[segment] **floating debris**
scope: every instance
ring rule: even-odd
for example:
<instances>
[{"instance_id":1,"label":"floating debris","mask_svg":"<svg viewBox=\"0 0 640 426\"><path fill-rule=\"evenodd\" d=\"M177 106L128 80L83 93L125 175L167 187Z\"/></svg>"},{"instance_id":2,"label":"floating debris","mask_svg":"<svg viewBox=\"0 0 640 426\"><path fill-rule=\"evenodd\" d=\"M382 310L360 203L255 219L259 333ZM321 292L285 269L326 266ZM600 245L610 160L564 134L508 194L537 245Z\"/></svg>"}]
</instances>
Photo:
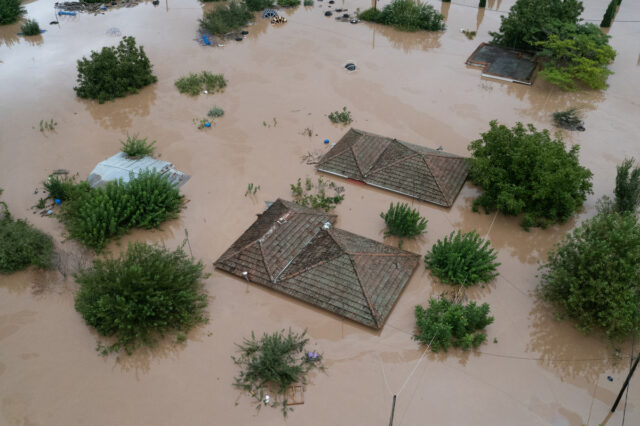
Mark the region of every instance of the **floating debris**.
<instances>
[{"instance_id":1,"label":"floating debris","mask_svg":"<svg viewBox=\"0 0 640 426\"><path fill-rule=\"evenodd\" d=\"M262 13L262 18L276 18L279 16L277 12L273 9L265 9Z\"/></svg>"},{"instance_id":2,"label":"floating debris","mask_svg":"<svg viewBox=\"0 0 640 426\"><path fill-rule=\"evenodd\" d=\"M350 62L346 64L345 67L348 71L355 71L356 69L356 65L352 62Z\"/></svg>"},{"instance_id":3,"label":"floating debris","mask_svg":"<svg viewBox=\"0 0 640 426\"><path fill-rule=\"evenodd\" d=\"M326 11L324 14L324 16L332 16L332 12L330 11Z\"/></svg>"},{"instance_id":4,"label":"floating debris","mask_svg":"<svg viewBox=\"0 0 640 426\"><path fill-rule=\"evenodd\" d=\"M274 24L286 23L287 21L288 20L284 17L277 16L277 17L272 18L271 23Z\"/></svg>"}]
</instances>

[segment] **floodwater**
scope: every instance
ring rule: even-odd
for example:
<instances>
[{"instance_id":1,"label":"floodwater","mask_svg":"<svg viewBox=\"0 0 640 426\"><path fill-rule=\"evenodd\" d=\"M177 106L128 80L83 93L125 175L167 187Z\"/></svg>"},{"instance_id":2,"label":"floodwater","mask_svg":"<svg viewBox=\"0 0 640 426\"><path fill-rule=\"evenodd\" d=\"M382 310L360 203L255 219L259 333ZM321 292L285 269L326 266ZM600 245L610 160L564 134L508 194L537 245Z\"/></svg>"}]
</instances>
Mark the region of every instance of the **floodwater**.
<instances>
[{"instance_id":1,"label":"floodwater","mask_svg":"<svg viewBox=\"0 0 640 426\"><path fill-rule=\"evenodd\" d=\"M32 40L16 35L19 25L0 27L0 186L13 214L52 234L63 257L61 271L30 271L0 277L0 425L284 425L280 410L265 409L256 414L251 398L231 387L236 370L229 356L245 335L286 328L307 329L313 344L326 355L327 373L313 373L302 404L285 421L292 425L383 425L389 421L393 394L397 395L394 425L555 425L640 424L640 375L633 378L628 396L612 416L607 414L628 371L633 342L619 345L620 357L604 339L580 335L568 322L555 322L551 309L535 298L537 265L565 232L594 213L596 199L613 191L616 165L629 156L640 157L637 143L640 88L638 49L640 2L624 1L609 33L618 54L607 91L564 93L539 79L530 87L481 79L480 71L463 65L469 54L499 26L500 11L507 12L513 1L489 0L485 12L476 10L477 0L457 0L451 4L431 3L448 16L446 32L406 34L375 25L342 23L323 16L327 1L286 13L290 22L276 27L259 18L243 42L227 41L224 47L201 47L194 39L203 8L196 0L162 0L158 8L147 2L97 15L60 16L60 26L47 24L55 18L51 1L24 2L29 16L38 20L47 32ZM594 172L594 190L583 211L568 223L544 230L523 231L515 218L473 213L469 207L478 190L467 183L451 210L409 200L429 220L428 234L404 246L423 255L433 243L455 229L478 230L499 250L500 276L494 283L467 291L467 298L489 303L496 322L487 328L488 342L477 351L427 355L413 339L413 307L446 290L420 265L379 333L212 269L211 264L253 221L268 200L289 196L289 185L299 177L314 176L314 168L300 160L305 153L326 152L325 137L336 142L347 128L331 124L325 115L345 105L352 113L355 127L462 155L493 118L510 125L520 120L551 129L550 113L573 105L584 108L586 132L563 133L567 143L581 145L581 162ZM40 194L33 194L47 174L62 167L85 178L96 163L116 153L127 132L156 140L160 156L194 177L182 188L189 202L181 217L156 231L136 231L109 247L115 254L134 239L177 246L188 232L192 254L207 264L210 323L193 330L184 345L164 342L155 351L102 358L95 350L97 336L74 310L72 270L89 261L90 255L65 238L57 220L32 213ZM118 44L115 28L144 45L159 81L131 96L101 105L75 98L76 60L103 46ZM378 214L402 196L339 180L346 189L346 199L337 209L339 227L378 240L383 240L383 223ZM224 93L194 98L179 94L172 83L183 74L205 70L224 74L229 84ZM193 122L216 104L226 111L211 129L198 130ZM587 0L583 17L599 23L608 2ZM367 9L370 0L338 0L334 7ZM39 121L53 118L58 124L55 131L39 132ZM254 197L243 196L250 181L262 188ZM476 38L469 41L459 29L478 30ZM359 66L354 73L342 68L350 60ZM302 135L304 128L312 128L313 137Z\"/></svg>"}]
</instances>

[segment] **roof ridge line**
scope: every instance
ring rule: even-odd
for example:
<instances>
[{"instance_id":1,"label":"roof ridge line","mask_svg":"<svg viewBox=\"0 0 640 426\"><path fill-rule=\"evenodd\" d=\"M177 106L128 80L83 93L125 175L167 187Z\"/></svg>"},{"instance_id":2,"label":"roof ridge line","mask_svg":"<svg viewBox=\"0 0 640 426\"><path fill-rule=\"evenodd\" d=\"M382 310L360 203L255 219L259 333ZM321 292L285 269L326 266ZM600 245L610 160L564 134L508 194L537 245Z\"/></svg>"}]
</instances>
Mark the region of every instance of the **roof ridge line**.
<instances>
[{"instance_id":1,"label":"roof ridge line","mask_svg":"<svg viewBox=\"0 0 640 426\"><path fill-rule=\"evenodd\" d=\"M362 167L355 152L354 147L358 142L360 142L363 135L359 135L358 140L352 144L349 148L360 173L364 178L366 176L365 175Z\"/></svg>"},{"instance_id":2,"label":"roof ridge line","mask_svg":"<svg viewBox=\"0 0 640 426\"><path fill-rule=\"evenodd\" d=\"M293 274L283 277L282 280L286 280L290 279L317 267L337 259L338 258L349 253L342 252L342 253L336 256L326 260L323 260L305 268Z\"/></svg>"},{"instance_id":3,"label":"roof ridge line","mask_svg":"<svg viewBox=\"0 0 640 426\"><path fill-rule=\"evenodd\" d=\"M278 279L291 264L304 250L321 230L322 230L322 227L319 227L313 235L301 246L296 255L292 257L273 280L273 283L276 284L278 280Z\"/></svg>"},{"instance_id":4,"label":"roof ridge line","mask_svg":"<svg viewBox=\"0 0 640 426\"><path fill-rule=\"evenodd\" d=\"M449 198L447 194L443 189L439 181L440 177L433 172L426 159L426 154L423 154L421 157L430 174L433 176L435 182L443 197L443 198L447 204L447 207L450 207L451 205Z\"/></svg>"},{"instance_id":5,"label":"roof ridge line","mask_svg":"<svg viewBox=\"0 0 640 426\"><path fill-rule=\"evenodd\" d=\"M349 258L352 265L356 274L356 277L359 283L364 296L366 300L374 320L378 329L382 328L381 327L380 322L379 315L372 302L369 295L364 286L363 281L360 276L357 266L351 254Z\"/></svg>"},{"instance_id":6,"label":"roof ridge line","mask_svg":"<svg viewBox=\"0 0 640 426\"><path fill-rule=\"evenodd\" d=\"M261 241L259 239L254 242L257 242L262 257L262 261L269 276L269 277L273 283L274 279L272 271L270 269L266 260L264 251L262 245Z\"/></svg>"},{"instance_id":7,"label":"roof ridge line","mask_svg":"<svg viewBox=\"0 0 640 426\"><path fill-rule=\"evenodd\" d=\"M323 163L339 156L343 154L346 150L344 150L336 154L334 154L330 156L331 150L330 150L324 154L318 162L317 164L318 166ZM351 130L352 132L352 130L356 133L360 133L361 136L361 131L355 130L357 129L350 128L340 139L336 144L342 141L342 139L348 135Z\"/></svg>"},{"instance_id":8,"label":"roof ridge line","mask_svg":"<svg viewBox=\"0 0 640 426\"><path fill-rule=\"evenodd\" d=\"M415 156L421 156L421 153L411 150L413 154L403 157L389 164L374 170L370 170L370 174L374 174L380 172L380 171L395 165L400 162L411 158ZM392 145L390 143L387 147L387 149L389 145ZM368 176L364 176L365 178Z\"/></svg>"}]
</instances>

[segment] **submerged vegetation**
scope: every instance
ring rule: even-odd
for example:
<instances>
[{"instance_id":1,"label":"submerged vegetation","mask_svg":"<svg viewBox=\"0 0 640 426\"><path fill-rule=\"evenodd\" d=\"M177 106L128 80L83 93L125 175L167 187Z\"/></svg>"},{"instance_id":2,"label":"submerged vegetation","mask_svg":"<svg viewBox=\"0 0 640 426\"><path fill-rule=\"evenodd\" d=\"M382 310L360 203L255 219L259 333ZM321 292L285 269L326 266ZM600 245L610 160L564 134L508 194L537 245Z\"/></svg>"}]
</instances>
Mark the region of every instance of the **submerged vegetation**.
<instances>
[{"instance_id":1,"label":"submerged vegetation","mask_svg":"<svg viewBox=\"0 0 640 426\"><path fill-rule=\"evenodd\" d=\"M254 15L245 3L237 0L231 0L227 5L213 9L205 13L200 22L201 29L216 35L223 35L246 26L253 19Z\"/></svg>"},{"instance_id":2,"label":"submerged vegetation","mask_svg":"<svg viewBox=\"0 0 640 426\"><path fill-rule=\"evenodd\" d=\"M207 305L207 297L202 288L201 279L206 278L201 262L194 262L180 247L174 251L142 243L135 243L128 246L128 250L117 258L95 259L92 266L77 273L76 280L80 286L75 301L75 307L89 326L94 327L101 336L113 339L113 344L97 346L105 354L123 349L130 354L140 346L152 346L163 334L175 332L184 333L196 325L207 321L204 310Z\"/></svg>"},{"instance_id":3,"label":"submerged vegetation","mask_svg":"<svg viewBox=\"0 0 640 426\"><path fill-rule=\"evenodd\" d=\"M353 120L350 111L345 107L340 111L336 111L329 113L328 117L331 122L335 124L339 123L344 124L350 124Z\"/></svg>"},{"instance_id":4,"label":"submerged vegetation","mask_svg":"<svg viewBox=\"0 0 640 426\"><path fill-rule=\"evenodd\" d=\"M617 167L616 184L614 192L615 198L615 202L614 206L616 211L622 214L636 214L640 205L640 167L634 166L635 158L625 159L621 165Z\"/></svg>"},{"instance_id":5,"label":"submerged vegetation","mask_svg":"<svg viewBox=\"0 0 640 426\"><path fill-rule=\"evenodd\" d=\"M542 227L559 222L564 222L581 208L592 187L592 172L581 166L578 159L579 145L574 145L567 151L561 138L552 139L548 131L537 131L531 123L526 127L519 122L511 129L492 120L489 132L482 133L482 138L471 143L469 148L471 152L469 177L474 184L480 186L484 191L473 203L474 212L481 206L488 213L496 209L506 215L525 215L521 223L525 229L538 226Z\"/></svg>"},{"instance_id":6,"label":"submerged vegetation","mask_svg":"<svg viewBox=\"0 0 640 426\"><path fill-rule=\"evenodd\" d=\"M440 279L442 283L469 287L479 283L489 282L499 275L496 270L500 263L496 262L497 254L488 241L483 240L475 231L463 234L457 231L444 238L444 242L440 239L425 256L425 265L436 276Z\"/></svg>"},{"instance_id":7,"label":"submerged vegetation","mask_svg":"<svg viewBox=\"0 0 640 426\"><path fill-rule=\"evenodd\" d=\"M208 111L207 115L212 118L216 118L220 117L224 115L224 111L222 108L215 106L214 106Z\"/></svg>"},{"instance_id":8,"label":"submerged vegetation","mask_svg":"<svg viewBox=\"0 0 640 426\"><path fill-rule=\"evenodd\" d=\"M127 141L121 141L121 151L125 153L128 157L135 158L140 158L146 156L152 156L155 149L155 141L147 142L147 138L142 139L138 137L138 133L131 136L127 135Z\"/></svg>"},{"instance_id":9,"label":"submerged vegetation","mask_svg":"<svg viewBox=\"0 0 640 426\"><path fill-rule=\"evenodd\" d=\"M0 25L10 24L15 22L25 13L25 9L21 5L22 0L0 0Z\"/></svg>"},{"instance_id":10,"label":"submerged vegetation","mask_svg":"<svg viewBox=\"0 0 640 426\"><path fill-rule=\"evenodd\" d=\"M387 212L380 213L380 217L384 219L387 229L384 234L387 236L393 236L413 238L424 233L426 229L428 221L420 215L417 209L413 209L406 203L398 203L395 205L391 204Z\"/></svg>"},{"instance_id":11,"label":"submerged vegetation","mask_svg":"<svg viewBox=\"0 0 640 426\"><path fill-rule=\"evenodd\" d=\"M25 22L21 27L21 32L26 36L30 36L39 35L41 32L39 25L35 20L30 19Z\"/></svg>"},{"instance_id":12,"label":"submerged vegetation","mask_svg":"<svg viewBox=\"0 0 640 426\"><path fill-rule=\"evenodd\" d=\"M425 309L419 305L415 307L416 324L418 331L414 336L415 340L428 347L434 352L446 351L452 346L466 350L472 347L476 348L486 341L487 336L482 330L494 321L493 317L489 316L490 308L486 303L478 306L473 301L466 305L459 302L452 302L443 297L439 299L433 298L429 299L429 307Z\"/></svg>"},{"instance_id":13,"label":"submerged vegetation","mask_svg":"<svg viewBox=\"0 0 640 426\"><path fill-rule=\"evenodd\" d=\"M245 0L245 3L249 10L252 11L256 12L261 11L268 8L272 8L274 5L274 0Z\"/></svg>"},{"instance_id":14,"label":"submerged vegetation","mask_svg":"<svg viewBox=\"0 0 640 426\"><path fill-rule=\"evenodd\" d=\"M187 77L182 77L175 81L175 85L180 93L186 93L192 96L196 96L205 90L211 94L222 91L226 87L227 83L223 74L213 74L208 71L203 71L197 74L191 72Z\"/></svg>"},{"instance_id":15,"label":"submerged vegetation","mask_svg":"<svg viewBox=\"0 0 640 426\"><path fill-rule=\"evenodd\" d=\"M284 330L270 334L265 333L259 340L252 331L250 339L244 339L242 344L237 345L240 355L232 358L235 364L241 368L240 374L235 379L234 386L247 391L258 401L258 409L262 404L274 407L281 406L284 416L290 409L287 404L287 393L291 386L297 384L306 385L308 373L316 368L324 370L321 353L306 349L309 341L305 331L301 333L293 333L290 328L286 335ZM270 397L266 392L275 393L282 401Z\"/></svg>"},{"instance_id":16,"label":"submerged vegetation","mask_svg":"<svg viewBox=\"0 0 640 426\"><path fill-rule=\"evenodd\" d=\"M38 268L48 268L51 264L53 252L53 241L51 237L35 228L24 220L17 219L13 219L5 202L0 201L0 274L8 274L25 269L32 265ZM0 188L0 196L2 191Z\"/></svg>"},{"instance_id":17,"label":"submerged vegetation","mask_svg":"<svg viewBox=\"0 0 640 426\"><path fill-rule=\"evenodd\" d=\"M74 89L80 98L96 99L100 103L119 97L123 97L131 93L137 93L140 88L156 82L157 78L152 74L152 66L142 46L136 47L135 38L125 35L117 47L103 47L101 52L92 51L89 59L83 57L77 64L78 75L77 80L78 85Z\"/></svg>"},{"instance_id":18,"label":"submerged vegetation","mask_svg":"<svg viewBox=\"0 0 640 426\"><path fill-rule=\"evenodd\" d=\"M327 211L335 208L345 198L342 194L345 188L337 186L334 182L318 178L316 186L310 178L307 177L303 186L301 179L299 178L296 184L290 184L294 202L305 207L317 208L321 208ZM331 190L334 195L329 197L326 190Z\"/></svg>"},{"instance_id":19,"label":"submerged vegetation","mask_svg":"<svg viewBox=\"0 0 640 426\"><path fill-rule=\"evenodd\" d=\"M90 188L86 180L71 187L69 201L62 204L60 218L71 238L75 239L99 252L103 249L109 239L122 235L132 228L140 228L149 229L157 227L165 221L176 218L183 205L183 197L175 186L164 176L154 171L144 171L135 177L131 173L129 182L117 181L109 181L105 187Z\"/></svg>"},{"instance_id":20,"label":"submerged vegetation","mask_svg":"<svg viewBox=\"0 0 640 426\"><path fill-rule=\"evenodd\" d=\"M564 111L557 111L552 114L552 118L554 123L557 127L564 128L570 130L584 130L583 123L580 116L580 112L578 108L571 108Z\"/></svg>"},{"instance_id":21,"label":"submerged vegetation","mask_svg":"<svg viewBox=\"0 0 640 426\"><path fill-rule=\"evenodd\" d=\"M438 12L430 5L424 4L419 1L403 0L393 0L381 10L374 8L368 9L358 14L358 18L362 20L392 26L398 30L407 31L416 31L420 30L437 31L445 29L444 16Z\"/></svg>"},{"instance_id":22,"label":"submerged vegetation","mask_svg":"<svg viewBox=\"0 0 640 426\"><path fill-rule=\"evenodd\" d=\"M75 194L79 191L88 191L88 184L76 184L75 180L75 176L60 175L56 174L51 174L46 181L42 183L45 190L48 194L48 198L55 199L62 201L66 201L74 197Z\"/></svg>"},{"instance_id":23,"label":"submerged vegetation","mask_svg":"<svg viewBox=\"0 0 640 426\"><path fill-rule=\"evenodd\" d=\"M277 0L278 5L282 7L293 7L298 6L301 4L301 0Z\"/></svg>"}]
</instances>

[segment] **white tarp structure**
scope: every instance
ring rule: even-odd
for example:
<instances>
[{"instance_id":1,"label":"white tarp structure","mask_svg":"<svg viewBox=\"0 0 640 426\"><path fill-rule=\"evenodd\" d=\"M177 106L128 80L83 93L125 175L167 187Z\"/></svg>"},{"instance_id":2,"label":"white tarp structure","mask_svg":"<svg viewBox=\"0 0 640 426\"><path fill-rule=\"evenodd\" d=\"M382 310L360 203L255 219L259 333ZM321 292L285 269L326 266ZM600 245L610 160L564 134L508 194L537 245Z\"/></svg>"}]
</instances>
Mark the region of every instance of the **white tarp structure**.
<instances>
[{"instance_id":1,"label":"white tarp structure","mask_svg":"<svg viewBox=\"0 0 640 426\"><path fill-rule=\"evenodd\" d=\"M179 187L189 180L190 176L183 173L175 169L171 163L149 157L133 158L128 157L123 151L99 163L90 174L87 179L91 187L104 186L109 181L120 179L128 183L131 172L135 178L141 172L147 170L155 170L165 176Z\"/></svg>"}]
</instances>

